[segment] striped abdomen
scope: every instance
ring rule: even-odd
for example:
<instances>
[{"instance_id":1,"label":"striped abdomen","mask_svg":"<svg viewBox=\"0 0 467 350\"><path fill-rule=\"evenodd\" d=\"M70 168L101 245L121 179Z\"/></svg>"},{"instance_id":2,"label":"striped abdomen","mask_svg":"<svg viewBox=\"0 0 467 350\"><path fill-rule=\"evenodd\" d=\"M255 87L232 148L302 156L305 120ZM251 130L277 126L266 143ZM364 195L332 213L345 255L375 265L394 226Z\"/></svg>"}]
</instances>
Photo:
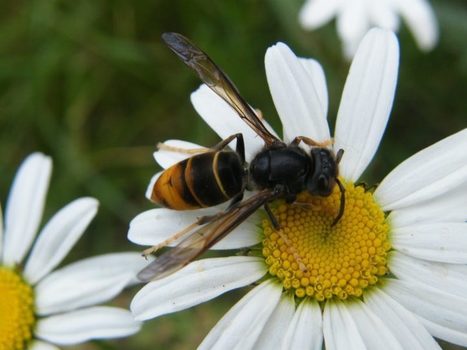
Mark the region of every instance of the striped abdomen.
<instances>
[{"instance_id":1,"label":"striped abdomen","mask_svg":"<svg viewBox=\"0 0 467 350\"><path fill-rule=\"evenodd\" d=\"M171 209L180 210L196 209L204 207L208 207L223 203L243 191L244 175L243 165L240 158L237 153L230 151L219 151L199 154L178 163L165 170L157 180L152 190L151 200L163 206Z\"/></svg>"}]
</instances>

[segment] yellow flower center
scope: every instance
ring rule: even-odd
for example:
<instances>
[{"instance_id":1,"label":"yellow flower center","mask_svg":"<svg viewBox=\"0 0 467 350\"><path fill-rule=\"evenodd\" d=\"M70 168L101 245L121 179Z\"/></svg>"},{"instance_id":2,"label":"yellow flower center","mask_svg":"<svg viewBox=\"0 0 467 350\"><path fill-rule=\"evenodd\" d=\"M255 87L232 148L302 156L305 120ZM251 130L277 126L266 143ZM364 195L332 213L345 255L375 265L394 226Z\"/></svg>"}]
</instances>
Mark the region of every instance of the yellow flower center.
<instances>
[{"instance_id":1,"label":"yellow flower center","mask_svg":"<svg viewBox=\"0 0 467 350\"><path fill-rule=\"evenodd\" d=\"M34 312L34 301L32 288L22 280L18 274L11 270L0 266L0 350L21 350L26 348L26 344L31 340L32 336L33 326L35 321Z\"/></svg>"},{"instance_id":2,"label":"yellow flower center","mask_svg":"<svg viewBox=\"0 0 467 350\"><path fill-rule=\"evenodd\" d=\"M346 193L345 213L336 225L331 226L338 212L340 204L340 191L336 188L330 197L319 197L301 193L294 204L278 203L272 210L280 225L280 229L276 231L267 217L262 223L265 235L262 252L269 269L269 274L279 279L285 290L292 290L298 298L312 297L319 301L336 298L344 300L352 296L359 297L363 294L364 290L377 283L379 278L388 273L387 254L391 247L388 237L389 226L381 209L375 201L371 193L366 191L360 186L345 183Z\"/></svg>"}]
</instances>

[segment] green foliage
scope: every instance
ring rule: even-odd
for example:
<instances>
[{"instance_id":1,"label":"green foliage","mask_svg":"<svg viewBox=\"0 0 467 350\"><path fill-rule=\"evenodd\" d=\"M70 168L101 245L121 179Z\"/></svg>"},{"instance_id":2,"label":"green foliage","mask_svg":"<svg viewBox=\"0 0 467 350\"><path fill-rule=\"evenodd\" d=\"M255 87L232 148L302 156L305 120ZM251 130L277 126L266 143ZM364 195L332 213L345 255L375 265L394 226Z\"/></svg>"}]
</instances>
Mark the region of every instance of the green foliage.
<instances>
[{"instance_id":1,"label":"green foliage","mask_svg":"<svg viewBox=\"0 0 467 350\"><path fill-rule=\"evenodd\" d=\"M299 55L317 58L324 66L330 92L330 120L335 117L349 65L342 57L334 23L313 32L305 32L298 26L297 16L302 0L172 1L127 1L123 0L81 1L22 1L4 0L0 24L0 199L4 204L11 180L20 161L32 151L39 150L54 157L54 172L47 206L46 219L59 208L78 196L95 196L101 203L99 215L69 258L74 259L106 252L140 249L126 241L127 223L138 213L151 207L143 196L148 180L159 169L151 157L157 142L172 138L183 139L207 145L215 144L218 138L197 116L189 101L189 95L199 84L197 77L182 65L161 42L160 33L167 31L178 31L188 36L214 58L236 83L244 96L279 128L279 123L268 90L264 73L263 56L267 47L279 40L287 42ZM366 182L374 183L401 161L422 148L465 127L467 104L465 96L467 77L467 9L463 0L437 1L433 2L440 22L441 40L437 48L430 54L419 53L409 32L403 26L399 36L402 50L398 90L392 115L379 155L366 176ZM75 349L193 349L232 303L232 292L219 301L145 324L143 332L124 342L98 342ZM134 291L129 291L119 303L127 306Z\"/></svg>"}]
</instances>

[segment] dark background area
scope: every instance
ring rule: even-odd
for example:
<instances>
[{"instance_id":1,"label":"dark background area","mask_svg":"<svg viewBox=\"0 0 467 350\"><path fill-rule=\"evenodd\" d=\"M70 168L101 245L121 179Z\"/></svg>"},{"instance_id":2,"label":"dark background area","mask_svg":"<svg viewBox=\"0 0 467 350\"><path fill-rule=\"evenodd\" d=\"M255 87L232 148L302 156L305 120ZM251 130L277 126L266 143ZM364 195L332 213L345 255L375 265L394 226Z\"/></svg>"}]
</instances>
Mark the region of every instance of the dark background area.
<instances>
[{"instance_id":1,"label":"dark background area","mask_svg":"<svg viewBox=\"0 0 467 350\"><path fill-rule=\"evenodd\" d=\"M31 152L40 151L53 157L54 169L43 222L72 199L82 196L95 196L101 203L98 215L69 257L68 261L108 252L141 249L126 240L128 223L137 213L153 207L143 196L150 177L159 169L152 156L156 143L173 137L207 145L215 144L219 140L197 115L189 102L189 95L200 83L197 77L180 62L161 42L160 35L166 31L177 31L189 37L209 54L229 75L249 102L260 109L277 130L281 128L267 87L263 62L266 48L278 41L285 41L299 56L316 58L324 66L330 97L329 118L333 126L349 65L343 58L334 22L314 32L305 32L298 25L297 17L302 0L175 1L61 1L20 1L4 0L0 17L0 200L4 205L13 176L20 162ZM401 58L398 88L391 118L379 152L363 179L370 183L378 182L401 161L425 147L467 126L467 7L464 0L437 0L432 2L440 25L440 42L433 52L426 54L418 50L411 35L403 24L400 32ZM141 333L121 342L97 342L75 349L193 349L230 306L241 297L242 292L233 292L204 305L148 322ZM136 288L122 295L117 303L127 306Z\"/></svg>"}]
</instances>

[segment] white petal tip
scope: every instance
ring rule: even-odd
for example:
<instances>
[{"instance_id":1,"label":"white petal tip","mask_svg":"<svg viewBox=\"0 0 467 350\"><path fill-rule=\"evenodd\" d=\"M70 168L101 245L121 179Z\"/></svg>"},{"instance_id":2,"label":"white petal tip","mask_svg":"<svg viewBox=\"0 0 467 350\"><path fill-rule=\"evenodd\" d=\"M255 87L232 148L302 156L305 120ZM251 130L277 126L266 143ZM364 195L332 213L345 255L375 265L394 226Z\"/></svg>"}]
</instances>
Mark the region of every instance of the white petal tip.
<instances>
[{"instance_id":1,"label":"white petal tip","mask_svg":"<svg viewBox=\"0 0 467 350\"><path fill-rule=\"evenodd\" d=\"M77 206L78 204L81 208L85 208L89 211L92 211L97 212L100 203L99 202L96 198L90 197L81 197L75 201L76 203Z\"/></svg>"},{"instance_id":2,"label":"white petal tip","mask_svg":"<svg viewBox=\"0 0 467 350\"><path fill-rule=\"evenodd\" d=\"M265 56L265 60L274 59L273 55L276 55L293 53L289 47L285 43L281 42L277 42L277 43L269 47L266 52Z\"/></svg>"},{"instance_id":3,"label":"white petal tip","mask_svg":"<svg viewBox=\"0 0 467 350\"><path fill-rule=\"evenodd\" d=\"M394 32L388 29L376 28L376 27L370 29L365 36L363 40L371 41L374 42L383 40L387 42L389 45L393 45L398 47L398 40Z\"/></svg>"}]
</instances>

